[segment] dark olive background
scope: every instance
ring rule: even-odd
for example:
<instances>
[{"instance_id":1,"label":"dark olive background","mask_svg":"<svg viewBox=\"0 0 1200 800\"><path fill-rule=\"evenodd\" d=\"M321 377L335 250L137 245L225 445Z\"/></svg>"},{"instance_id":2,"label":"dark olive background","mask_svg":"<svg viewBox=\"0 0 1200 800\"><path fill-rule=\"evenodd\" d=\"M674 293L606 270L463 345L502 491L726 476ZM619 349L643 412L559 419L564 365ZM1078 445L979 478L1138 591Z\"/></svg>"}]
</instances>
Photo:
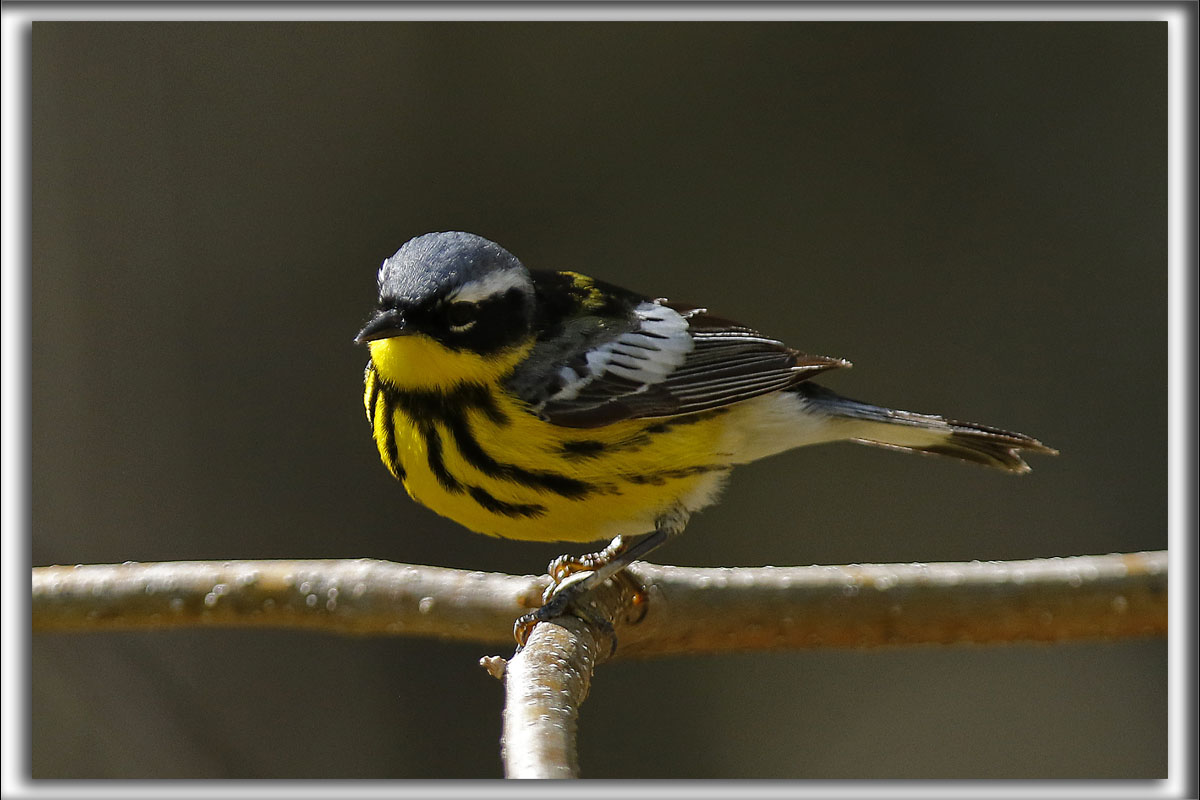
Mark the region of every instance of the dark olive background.
<instances>
[{"instance_id":1,"label":"dark olive background","mask_svg":"<svg viewBox=\"0 0 1200 800\"><path fill-rule=\"evenodd\" d=\"M1031 558L1166 547L1166 24L670 23L34 24L32 71L32 564L188 559L370 557L498 571L536 572L564 547L480 538L412 504L379 464L360 405L363 351L350 341L372 306L376 266L411 235L460 228L494 238L533 268L571 268L649 293L701 303L813 352L851 358L856 367L825 382L851 396L1025 431L1062 450L1021 479L963 464L846 445L808 448L739 470L723 499L656 559L684 565L742 565ZM1166 775L1166 646L1161 640L1116 643L708 656L604 665L582 713L581 762L587 777L1158 777ZM499 777L500 687L475 664L495 647L298 633L198 631L155 634L35 636L32 657L32 767L35 777Z\"/></svg>"}]
</instances>

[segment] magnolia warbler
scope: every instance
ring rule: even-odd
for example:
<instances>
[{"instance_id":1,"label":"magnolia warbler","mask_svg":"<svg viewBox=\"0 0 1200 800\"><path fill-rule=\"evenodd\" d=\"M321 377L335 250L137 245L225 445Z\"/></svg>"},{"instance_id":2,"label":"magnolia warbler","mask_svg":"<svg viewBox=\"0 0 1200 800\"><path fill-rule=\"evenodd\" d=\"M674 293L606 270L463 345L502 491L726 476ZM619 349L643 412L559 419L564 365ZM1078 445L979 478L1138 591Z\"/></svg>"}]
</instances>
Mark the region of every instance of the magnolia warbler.
<instances>
[{"instance_id":1,"label":"magnolia warbler","mask_svg":"<svg viewBox=\"0 0 1200 800\"><path fill-rule=\"evenodd\" d=\"M711 314L704 308L648 297L574 272L530 270L498 244L468 232L439 232L415 237L384 261L378 273L379 305L355 340L369 346L364 403L382 462L416 501L476 532L512 539L581 542L612 539L600 553L554 561L546 605L517 628L560 613L593 588L683 529L691 514L714 502L732 467L801 446L843 440L962 459L1016 473L1029 471L1021 452L1056 452L1029 436L942 417L896 410L847 399L809 380L820 373L851 365L843 359L805 354L741 324Z\"/></svg>"}]
</instances>

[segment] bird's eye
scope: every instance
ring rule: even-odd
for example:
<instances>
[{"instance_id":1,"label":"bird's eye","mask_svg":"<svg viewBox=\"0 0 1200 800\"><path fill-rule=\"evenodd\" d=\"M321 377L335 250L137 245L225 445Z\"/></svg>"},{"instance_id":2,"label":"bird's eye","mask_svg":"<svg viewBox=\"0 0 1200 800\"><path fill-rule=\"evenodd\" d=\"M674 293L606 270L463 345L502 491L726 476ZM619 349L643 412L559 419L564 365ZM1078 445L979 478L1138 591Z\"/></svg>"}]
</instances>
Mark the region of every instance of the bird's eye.
<instances>
[{"instance_id":1,"label":"bird's eye","mask_svg":"<svg viewBox=\"0 0 1200 800\"><path fill-rule=\"evenodd\" d=\"M471 326L475 321L477 312L477 308L476 304L467 302L458 302L447 305L446 312L446 319L452 329L459 330L463 330Z\"/></svg>"}]
</instances>

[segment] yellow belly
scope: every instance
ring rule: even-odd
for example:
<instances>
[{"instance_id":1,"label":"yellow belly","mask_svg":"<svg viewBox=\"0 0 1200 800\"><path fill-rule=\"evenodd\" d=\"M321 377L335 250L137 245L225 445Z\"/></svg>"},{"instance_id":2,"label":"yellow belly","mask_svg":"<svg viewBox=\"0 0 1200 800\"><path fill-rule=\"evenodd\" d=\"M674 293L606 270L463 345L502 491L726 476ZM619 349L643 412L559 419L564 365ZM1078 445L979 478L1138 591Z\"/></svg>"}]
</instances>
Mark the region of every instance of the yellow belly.
<instances>
[{"instance_id":1,"label":"yellow belly","mask_svg":"<svg viewBox=\"0 0 1200 800\"><path fill-rule=\"evenodd\" d=\"M366 400L381 458L418 502L472 530L489 535L525 540L585 542L651 532L658 517L677 508L693 511L715 500L733 457L717 451L725 420L721 411L661 420L632 420L592 429L563 428L540 420L518 400L482 383L458 383L448 393L429 389L400 390L381 381L371 368L368 372Z\"/></svg>"}]
</instances>

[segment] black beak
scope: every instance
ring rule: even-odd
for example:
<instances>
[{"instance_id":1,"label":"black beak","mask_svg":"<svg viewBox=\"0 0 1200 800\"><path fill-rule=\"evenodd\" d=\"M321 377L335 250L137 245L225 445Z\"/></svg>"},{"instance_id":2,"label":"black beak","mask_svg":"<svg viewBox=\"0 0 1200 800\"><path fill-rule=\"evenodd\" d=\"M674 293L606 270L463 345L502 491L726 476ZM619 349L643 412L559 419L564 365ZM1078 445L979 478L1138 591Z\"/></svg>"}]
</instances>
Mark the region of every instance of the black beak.
<instances>
[{"instance_id":1,"label":"black beak","mask_svg":"<svg viewBox=\"0 0 1200 800\"><path fill-rule=\"evenodd\" d=\"M364 344L371 341L404 335L413 332L406 324L403 314L398 309L383 309L376 313L364 326L353 340L358 344Z\"/></svg>"}]
</instances>

